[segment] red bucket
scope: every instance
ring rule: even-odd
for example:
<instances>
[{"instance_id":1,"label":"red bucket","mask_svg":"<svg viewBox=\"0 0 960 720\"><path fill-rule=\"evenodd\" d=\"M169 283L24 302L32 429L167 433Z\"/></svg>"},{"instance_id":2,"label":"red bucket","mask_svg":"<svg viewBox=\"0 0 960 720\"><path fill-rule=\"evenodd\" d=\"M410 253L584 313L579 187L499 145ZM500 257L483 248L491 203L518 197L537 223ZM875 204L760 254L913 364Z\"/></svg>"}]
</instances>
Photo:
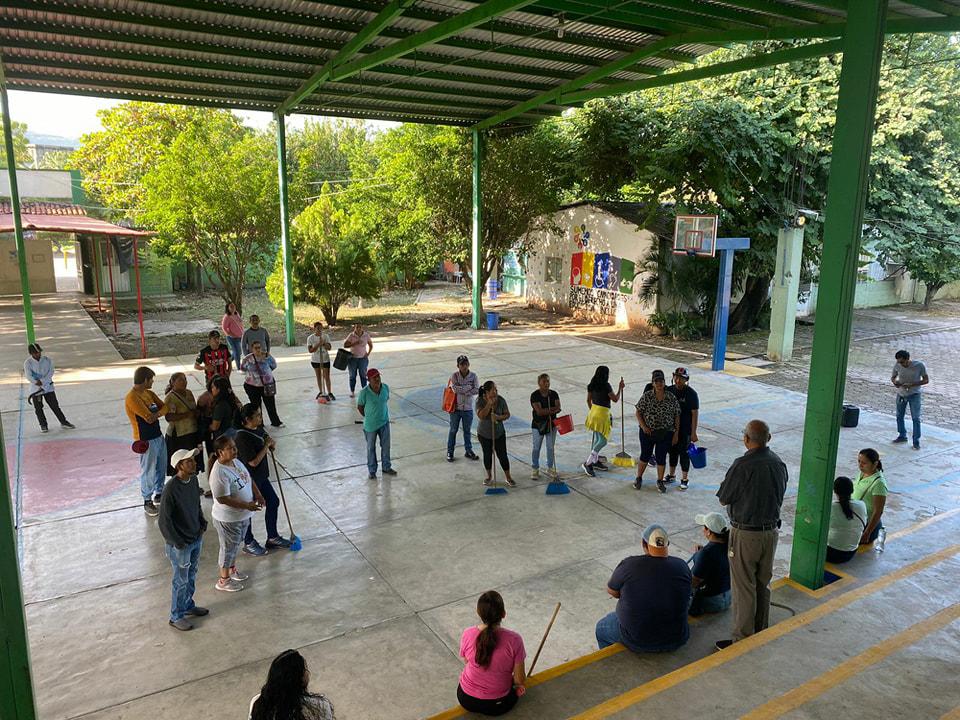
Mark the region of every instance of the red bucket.
<instances>
[{"instance_id":1,"label":"red bucket","mask_svg":"<svg viewBox=\"0 0 960 720\"><path fill-rule=\"evenodd\" d=\"M554 424L560 435L566 434L573 431L574 427L572 416L568 414L567 415L555 417Z\"/></svg>"}]
</instances>

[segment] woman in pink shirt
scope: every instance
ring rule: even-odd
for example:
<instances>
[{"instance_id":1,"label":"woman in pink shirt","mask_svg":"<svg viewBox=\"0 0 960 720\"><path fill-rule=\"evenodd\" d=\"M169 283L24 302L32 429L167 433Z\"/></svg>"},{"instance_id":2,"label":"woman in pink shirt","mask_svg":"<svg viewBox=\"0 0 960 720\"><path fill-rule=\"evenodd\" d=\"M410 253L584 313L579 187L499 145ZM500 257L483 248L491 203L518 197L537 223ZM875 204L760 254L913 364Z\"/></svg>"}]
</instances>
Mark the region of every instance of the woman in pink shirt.
<instances>
[{"instance_id":1,"label":"woman in pink shirt","mask_svg":"<svg viewBox=\"0 0 960 720\"><path fill-rule=\"evenodd\" d=\"M242 319L234 302L227 302L225 309L225 313L221 322L221 328L225 335L238 371L240 367L242 356L242 346L241 341L244 330Z\"/></svg>"},{"instance_id":2,"label":"woman in pink shirt","mask_svg":"<svg viewBox=\"0 0 960 720\"><path fill-rule=\"evenodd\" d=\"M481 595L477 604L477 612L482 624L465 629L462 635L460 645L460 656L466 664L460 677L457 693L460 705L467 711L492 716L503 715L512 709L520 696L524 695L526 678L524 669L525 651L521 636L515 632L502 628L501 623L506 614L501 594L491 590Z\"/></svg>"}]
</instances>

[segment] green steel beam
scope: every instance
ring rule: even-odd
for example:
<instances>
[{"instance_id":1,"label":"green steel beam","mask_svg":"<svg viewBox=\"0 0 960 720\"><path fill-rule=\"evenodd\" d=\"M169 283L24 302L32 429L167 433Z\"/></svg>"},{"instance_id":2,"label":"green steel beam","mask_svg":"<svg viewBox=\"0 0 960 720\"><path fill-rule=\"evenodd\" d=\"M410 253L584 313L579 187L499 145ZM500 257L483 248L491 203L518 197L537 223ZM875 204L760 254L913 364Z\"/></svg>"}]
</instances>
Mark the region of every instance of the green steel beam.
<instances>
[{"instance_id":1,"label":"green steel beam","mask_svg":"<svg viewBox=\"0 0 960 720\"><path fill-rule=\"evenodd\" d=\"M284 307L286 344L291 347L296 343L293 310L294 297L292 284L293 278L292 255L290 244L290 226L288 204L287 159L285 125L285 116L278 111L274 116L276 121L279 201L280 212L281 247L284 287Z\"/></svg>"},{"instance_id":2,"label":"green steel beam","mask_svg":"<svg viewBox=\"0 0 960 720\"><path fill-rule=\"evenodd\" d=\"M612 9L605 9L610 3L594 6L573 0L538 0L538 6L557 13L564 13L566 20L572 22L582 22L615 27L632 31L664 35L695 31L699 29L734 29L728 24L712 23L708 21L696 21L675 16L668 12L633 12L624 9L626 4L613 2Z\"/></svg>"},{"instance_id":3,"label":"green steel beam","mask_svg":"<svg viewBox=\"0 0 960 720\"><path fill-rule=\"evenodd\" d=\"M288 113L315 90L320 85L326 82L335 67L344 63L362 49L408 7L412 4L415 0L391 0L363 29L356 33L352 39L338 51L338 53L308 79L278 107L277 112L283 114Z\"/></svg>"},{"instance_id":4,"label":"green steel beam","mask_svg":"<svg viewBox=\"0 0 960 720\"><path fill-rule=\"evenodd\" d=\"M408 54L422 47L432 44L483 23L501 14L517 10L536 0L487 0L484 3L439 23L428 29L333 69L330 76L332 80L339 80L354 74Z\"/></svg>"},{"instance_id":5,"label":"green steel beam","mask_svg":"<svg viewBox=\"0 0 960 720\"><path fill-rule=\"evenodd\" d=\"M472 328L476 330L480 329L480 315L482 286L481 259L480 247L482 238L482 170L485 140L484 133L474 128L472 135L472 225L471 248L472 304Z\"/></svg>"},{"instance_id":6,"label":"green steel beam","mask_svg":"<svg viewBox=\"0 0 960 720\"><path fill-rule=\"evenodd\" d=\"M602 88L578 91L563 96L561 100L566 103L582 103L592 99L681 83L732 74L748 70L794 62L800 60L842 52L842 43L839 39L826 42L795 47L731 61L704 66L681 72L671 73L655 78L626 82Z\"/></svg>"},{"instance_id":7,"label":"green steel beam","mask_svg":"<svg viewBox=\"0 0 960 720\"><path fill-rule=\"evenodd\" d=\"M960 15L960 7L940 0L902 0L908 4L927 10L949 16Z\"/></svg>"},{"instance_id":8,"label":"green steel beam","mask_svg":"<svg viewBox=\"0 0 960 720\"><path fill-rule=\"evenodd\" d=\"M0 116L2 114L5 151L7 160L7 169L9 178L11 206L22 296L26 333L28 343L35 343L35 334L32 307L32 301L22 220L12 133L12 122L7 93L7 82L3 59L0 57Z\"/></svg>"},{"instance_id":9,"label":"green steel beam","mask_svg":"<svg viewBox=\"0 0 960 720\"><path fill-rule=\"evenodd\" d=\"M822 586L840 427L841 408L843 404L855 291L857 283L864 209L868 191L871 148L881 64L887 0L858 0L850 4L846 31L843 38L843 55L826 204L818 301L831 310L815 326L810 368L790 572L792 579L813 590Z\"/></svg>"}]
</instances>

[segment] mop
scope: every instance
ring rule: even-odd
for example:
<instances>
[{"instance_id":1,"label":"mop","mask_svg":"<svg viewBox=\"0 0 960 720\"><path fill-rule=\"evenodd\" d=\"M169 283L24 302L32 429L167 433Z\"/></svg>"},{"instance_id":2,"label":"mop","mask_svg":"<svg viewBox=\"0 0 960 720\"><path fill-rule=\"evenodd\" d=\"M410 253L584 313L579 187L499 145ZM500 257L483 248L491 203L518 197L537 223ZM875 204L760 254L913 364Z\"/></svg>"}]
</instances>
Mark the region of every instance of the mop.
<instances>
[{"instance_id":1,"label":"mop","mask_svg":"<svg viewBox=\"0 0 960 720\"><path fill-rule=\"evenodd\" d=\"M533 675L534 668L547 638L561 607L561 603L558 602L546 629L540 644L535 654L529 670L526 674L528 678Z\"/></svg>"},{"instance_id":2,"label":"mop","mask_svg":"<svg viewBox=\"0 0 960 720\"><path fill-rule=\"evenodd\" d=\"M496 470L498 459L495 450L493 453L491 469L492 486L485 488L485 495L496 495L507 494L508 492L506 488L497 486Z\"/></svg>"},{"instance_id":3,"label":"mop","mask_svg":"<svg viewBox=\"0 0 960 720\"><path fill-rule=\"evenodd\" d=\"M283 506L291 536L290 540L291 544L289 549L294 552L302 550L302 541L294 532L290 518L282 484L282 480L280 476L274 452L271 449L270 453L273 464Z\"/></svg>"},{"instance_id":4,"label":"mop","mask_svg":"<svg viewBox=\"0 0 960 720\"><path fill-rule=\"evenodd\" d=\"M613 465L620 467L634 467L635 463L630 454L626 453L625 448L624 417L624 398L621 394L620 402L621 406L621 451L617 453L613 460Z\"/></svg>"}]
</instances>

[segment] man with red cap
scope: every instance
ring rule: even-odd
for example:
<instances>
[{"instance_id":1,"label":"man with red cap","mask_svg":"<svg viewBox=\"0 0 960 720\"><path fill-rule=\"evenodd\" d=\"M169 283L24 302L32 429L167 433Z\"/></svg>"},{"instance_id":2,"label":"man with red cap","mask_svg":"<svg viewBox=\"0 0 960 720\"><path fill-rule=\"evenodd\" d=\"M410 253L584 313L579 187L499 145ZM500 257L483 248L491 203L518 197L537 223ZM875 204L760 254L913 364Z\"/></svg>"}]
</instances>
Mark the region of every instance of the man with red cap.
<instances>
[{"instance_id":1,"label":"man with red cap","mask_svg":"<svg viewBox=\"0 0 960 720\"><path fill-rule=\"evenodd\" d=\"M388 404L389 398L389 387L382 381L379 370L371 367L366 373L367 385L362 388L357 399L357 409L363 417L363 429L366 440L368 476L370 480L376 480L378 465L376 451L376 445L378 437L380 443L382 470L384 476L397 476L397 471L392 468L390 456L390 434Z\"/></svg>"}]
</instances>

